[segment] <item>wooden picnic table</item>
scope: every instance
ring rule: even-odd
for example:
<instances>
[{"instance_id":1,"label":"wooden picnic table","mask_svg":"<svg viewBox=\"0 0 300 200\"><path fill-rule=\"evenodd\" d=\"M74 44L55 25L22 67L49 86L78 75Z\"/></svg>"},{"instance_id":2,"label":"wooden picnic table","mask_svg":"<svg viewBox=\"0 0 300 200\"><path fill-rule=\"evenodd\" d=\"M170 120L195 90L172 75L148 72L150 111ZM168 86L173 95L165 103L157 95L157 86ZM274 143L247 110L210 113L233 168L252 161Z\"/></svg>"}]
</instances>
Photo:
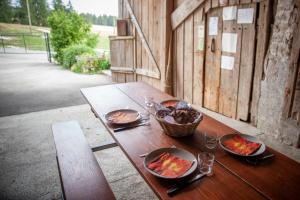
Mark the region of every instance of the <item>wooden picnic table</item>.
<instances>
[{"instance_id":1,"label":"wooden picnic table","mask_svg":"<svg viewBox=\"0 0 300 200\"><path fill-rule=\"evenodd\" d=\"M175 185L175 181L165 180L155 177L146 170L143 165L143 159L139 155L149 152L158 148L174 146L187 150L196 156L203 148L200 132L215 133L223 135L233 133L237 131L206 115L205 115L194 135L182 138L173 138L165 134L159 124L151 114L151 126L142 126L127 130L115 133L111 127L106 122L104 116L107 112L117 109L128 107L136 110L140 112L144 111L144 95L153 97L156 102L175 98L158 90L145 83L140 82L130 83L110 85L81 89L82 94L87 100L96 116L101 120L133 165L160 199L185 199L189 200L194 199L295 199L300 197L300 164L280 153L268 147L266 152L275 154L275 158L261 164L253 166L243 160L230 155L219 148L215 151L216 161L213 168L214 175L210 177L206 177L190 185L175 195L171 197L167 195L166 190Z\"/></svg>"}]
</instances>

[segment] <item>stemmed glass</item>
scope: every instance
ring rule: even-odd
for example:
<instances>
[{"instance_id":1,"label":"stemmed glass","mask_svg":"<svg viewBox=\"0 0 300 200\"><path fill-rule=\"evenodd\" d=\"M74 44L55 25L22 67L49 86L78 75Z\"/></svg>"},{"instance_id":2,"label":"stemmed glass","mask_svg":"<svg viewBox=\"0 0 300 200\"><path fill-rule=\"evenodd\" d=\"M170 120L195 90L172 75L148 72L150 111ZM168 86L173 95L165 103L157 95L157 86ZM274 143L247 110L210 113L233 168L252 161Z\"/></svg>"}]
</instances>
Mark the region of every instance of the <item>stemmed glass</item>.
<instances>
[{"instance_id":1,"label":"stemmed glass","mask_svg":"<svg viewBox=\"0 0 300 200\"><path fill-rule=\"evenodd\" d=\"M152 111L152 109L154 105L153 101L153 97L145 96L144 99L145 106L146 112L144 114L143 119L145 120L149 120L150 118L150 114Z\"/></svg>"}]
</instances>

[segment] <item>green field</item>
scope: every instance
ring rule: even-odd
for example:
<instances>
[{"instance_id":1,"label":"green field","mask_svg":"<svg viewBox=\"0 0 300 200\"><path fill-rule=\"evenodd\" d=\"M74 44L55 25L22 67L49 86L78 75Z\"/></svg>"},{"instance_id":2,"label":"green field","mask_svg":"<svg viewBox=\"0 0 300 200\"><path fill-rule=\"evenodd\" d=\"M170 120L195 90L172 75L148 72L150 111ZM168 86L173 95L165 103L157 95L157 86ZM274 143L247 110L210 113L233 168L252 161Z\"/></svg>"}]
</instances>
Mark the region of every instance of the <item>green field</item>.
<instances>
[{"instance_id":1,"label":"green field","mask_svg":"<svg viewBox=\"0 0 300 200\"><path fill-rule=\"evenodd\" d=\"M17 24L10 24L0 23L0 34L1 38L0 39L1 47L5 46L5 48L8 48L12 46L17 47L25 48L29 50L46 50L45 40L43 31L48 31L49 29L48 28L32 26L32 32L30 32L29 26Z\"/></svg>"},{"instance_id":2,"label":"green field","mask_svg":"<svg viewBox=\"0 0 300 200\"><path fill-rule=\"evenodd\" d=\"M25 48L25 44L27 49L32 50L45 50L45 42L44 35L43 31L49 31L49 27L42 27L32 26L32 34L31 36L29 26L25 25L0 23L0 48L2 48L2 45L5 45L5 48L10 46L14 46L18 47ZM109 40L108 36L103 36L99 35L99 42L96 48L103 49L109 51Z\"/></svg>"}]
</instances>

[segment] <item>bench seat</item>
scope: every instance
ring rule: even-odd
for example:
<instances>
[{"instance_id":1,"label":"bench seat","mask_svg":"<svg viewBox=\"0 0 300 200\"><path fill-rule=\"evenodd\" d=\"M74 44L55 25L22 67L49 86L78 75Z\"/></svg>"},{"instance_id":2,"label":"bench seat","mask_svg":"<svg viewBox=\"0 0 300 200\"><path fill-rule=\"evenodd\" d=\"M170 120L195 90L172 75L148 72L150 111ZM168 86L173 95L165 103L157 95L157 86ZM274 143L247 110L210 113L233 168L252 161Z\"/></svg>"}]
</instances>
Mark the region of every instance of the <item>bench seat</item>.
<instances>
[{"instance_id":1,"label":"bench seat","mask_svg":"<svg viewBox=\"0 0 300 200\"><path fill-rule=\"evenodd\" d=\"M57 159L63 193L66 200L97 200L101 199L106 200L111 200L115 199L114 195L94 155L85 138L78 122L74 121L70 121L68 122L56 123L52 125L52 129L56 148Z\"/></svg>"}]
</instances>

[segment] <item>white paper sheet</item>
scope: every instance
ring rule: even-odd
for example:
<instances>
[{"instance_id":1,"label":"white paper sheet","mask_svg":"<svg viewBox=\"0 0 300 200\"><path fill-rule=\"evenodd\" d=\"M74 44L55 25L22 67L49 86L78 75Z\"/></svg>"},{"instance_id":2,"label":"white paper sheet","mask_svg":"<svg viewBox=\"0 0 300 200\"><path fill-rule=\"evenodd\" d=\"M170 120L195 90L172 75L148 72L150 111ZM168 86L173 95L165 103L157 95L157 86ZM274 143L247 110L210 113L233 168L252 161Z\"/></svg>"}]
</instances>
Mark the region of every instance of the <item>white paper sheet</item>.
<instances>
[{"instance_id":1,"label":"white paper sheet","mask_svg":"<svg viewBox=\"0 0 300 200\"><path fill-rule=\"evenodd\" d=\"M222 54L221 59L221 68L223 69L232 70L234 67L234 57L230 56L223 56Z\"/></svg>"},{"instance_id":2,"label":"white paper sheet","mask_svg":"<svg viewBox=\"0 0 300 200\"><path fill-rule=\"evenodd\" d=\"M237 23L240 24L249 24L250 22L250 25L253 21L254 9L252 8L246 8L244 9L238 9L238 16Z\"/></svg>"},{"instance_id":3,"label":"white paper sheet","mask_svg":"<svg viewBox=\"0 0 300 200\"><path fill-rule=\"evenodd\" d=\"M226 20L235 20L236 18L237 11L237 7L236 6L232 6L230 7L224 7L223 10L223 18L224 22Z\"/></svg>"},{"instance_id":4,"label":"white paper sheet","mask_svg":"<svg viewBox=\"0 0 300 200\"><path fill-rule=\"evenodd\" d=\"M209 35L212 36L217 35L218 33L218 17L210 17L209 20Z\"/></svg>"},{"instance_id":5,"label":"white paper sheet","mask_svg":"<svg viewBox=\"0 0 300 200\"><path fill-rule=\"evenodd\" d=\"M197 50L202 51L204 50L204 38L205 34L204 25L199 25L198 28L198 41Z\"/></svg>"},{"instance_id":6,"label":"white paper sheet","mask_svg":"<svg viewBox=\"0 0 300 200\"><path fill-rule=\"evenodd\" d=\"M237 41L237 34L235 33L223 33L222 36L222 51L233 53L236 53Z\"/></svg>"}]
</instances>

